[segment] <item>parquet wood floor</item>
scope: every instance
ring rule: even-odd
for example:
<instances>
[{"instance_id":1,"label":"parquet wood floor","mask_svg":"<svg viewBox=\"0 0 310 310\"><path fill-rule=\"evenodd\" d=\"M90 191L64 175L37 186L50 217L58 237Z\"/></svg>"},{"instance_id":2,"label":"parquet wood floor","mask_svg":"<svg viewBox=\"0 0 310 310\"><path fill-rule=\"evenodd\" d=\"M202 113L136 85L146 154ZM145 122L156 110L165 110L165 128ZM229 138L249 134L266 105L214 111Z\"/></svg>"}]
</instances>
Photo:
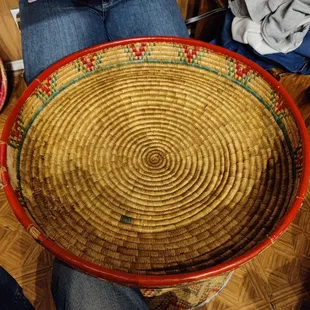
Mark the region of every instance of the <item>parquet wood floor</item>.
<instances>
[{"instance_id":1,"label":"parquet wood floor","mask_svg":"<svg viewBox=\"0 0 310 310\"><path fill-rule=\"evenodd\" d=\"M297 309L310 310L310 194L308 194L301 210L287 232L273 245L256 258L238 269L225 289L203 309L208 310L284 310L292 310ZM29 236L15 218L11 210L2 189L0 195L0 264L15 277L18 282L23 288L25 294L38 310L55 310L50 291L50 285L52 257ZM306 125L310 130L310 100L305 97L305 89L310 87L310 77L291 75L282 76L280 81L287 89L298 105L303 115ZM10 77L12 91L10 99L0 117L0 130L1 132L6 118L17 99L25 88L25 82L21 76Z\"/></svg>"}]
</instances>

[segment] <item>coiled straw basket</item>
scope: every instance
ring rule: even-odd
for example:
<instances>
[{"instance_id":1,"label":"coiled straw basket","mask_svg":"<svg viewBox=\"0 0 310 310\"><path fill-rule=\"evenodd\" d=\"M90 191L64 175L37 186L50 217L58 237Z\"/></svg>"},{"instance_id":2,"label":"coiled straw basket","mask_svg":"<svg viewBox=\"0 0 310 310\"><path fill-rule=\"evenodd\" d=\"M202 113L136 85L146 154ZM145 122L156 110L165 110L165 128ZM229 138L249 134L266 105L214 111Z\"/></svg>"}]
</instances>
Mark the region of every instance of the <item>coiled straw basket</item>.
<instances>
[{"instance_id":1,"label":"coiled straw basket","mask_svg":"<svg viewBox=\"0 0 310 310\"><path fill-rule=\"evenodd\" d=\"M71 265L95 276L122 284L141 287L148 297L170 292L170 298L181 308L196 306L214 294L226 283L231 271L257 255L283 233L296 214L306 193L309 174L309 144L306 129L298 110L285 90L267 73L255 64L236 54L221 48L197 41L170 37L147 37L108 43L83 50L65 58L46 70L30 85L11 112L2 135L1 154L2 179L8 199L18 219L35 239L56 256ZM190 297L181 294L189 288L197 292ZM173 289L179 290L179 295L172 293Z\"/></svg>"}]
</instances>

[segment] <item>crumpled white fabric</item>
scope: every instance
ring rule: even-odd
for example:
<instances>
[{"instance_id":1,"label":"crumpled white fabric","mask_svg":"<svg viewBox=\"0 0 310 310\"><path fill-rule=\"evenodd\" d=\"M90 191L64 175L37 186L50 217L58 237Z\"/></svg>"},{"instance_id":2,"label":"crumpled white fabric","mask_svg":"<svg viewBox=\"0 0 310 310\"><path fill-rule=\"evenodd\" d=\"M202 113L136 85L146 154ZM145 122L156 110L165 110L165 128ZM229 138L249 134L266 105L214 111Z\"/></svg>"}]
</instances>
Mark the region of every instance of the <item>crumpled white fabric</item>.
<instances>
[{"instance_id":1,"label":"crumpled white fabric","mask_svg":"<svg viewBox=\"0 0 310 310\"><path fill-rule=\"evenodd\" d=\"M269 54L278 53L278 51L269 46L264 39L261 33L261 23L256 23L249 18L245 17L244 18L234 17L231 28L232 32L232 36L235 41L249 45L255 50L262 55Z\"/></svg>"},{"instance_id":2,"label":"crumpled white fabric","mask_svg":"<svg viewBox=\"0 0 310 310\"><path fill-rule=\"evenodd\" d=\"M234 40L251 45L254 49L262 55L281 52L286 53L293 51L301 45L304 37L310 29L310 0L229 0L229 4L232 11L236 18L233 22L232 27L232 31Z\"/></svg>"}]
</instances>

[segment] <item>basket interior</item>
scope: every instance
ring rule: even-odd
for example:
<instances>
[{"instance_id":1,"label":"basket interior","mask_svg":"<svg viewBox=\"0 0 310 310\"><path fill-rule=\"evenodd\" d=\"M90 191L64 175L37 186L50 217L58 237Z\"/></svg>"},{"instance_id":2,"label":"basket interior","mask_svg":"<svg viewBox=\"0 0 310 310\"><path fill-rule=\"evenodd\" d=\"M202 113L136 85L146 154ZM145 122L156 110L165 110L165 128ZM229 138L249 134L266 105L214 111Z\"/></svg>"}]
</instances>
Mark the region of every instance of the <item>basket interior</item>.
<instances>
[{"instance_id":1,"label":"basket interior","mask_svg":"<svg viewBox=\"0 0 310 310\"><path fill-rule=\"evenodd\" d=\"M168 42L140 42L101 50L87 54L61 67L44 80L26 100L11 130L8 152L8 166L11 182L23 206L43 234L68 251L98 265L129 273L161 275L196 271L225 262L246 252L267 238L290 208L299 185L302 168L302 145L296 122L286 105L285 99L254 70L240 61L207 48Z\"/></svg>"}]
</instances>

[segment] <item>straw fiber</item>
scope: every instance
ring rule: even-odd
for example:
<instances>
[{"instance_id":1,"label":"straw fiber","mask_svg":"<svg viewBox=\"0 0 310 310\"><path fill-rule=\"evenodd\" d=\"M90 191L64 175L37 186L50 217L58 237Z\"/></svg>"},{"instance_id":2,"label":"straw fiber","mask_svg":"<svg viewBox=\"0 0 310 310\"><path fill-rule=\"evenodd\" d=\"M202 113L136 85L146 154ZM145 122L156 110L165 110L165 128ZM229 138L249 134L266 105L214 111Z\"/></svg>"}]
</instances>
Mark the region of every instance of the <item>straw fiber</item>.
<instances>
[{"instance_id":1,"label":"straw fiber","mask_svg":"<svg viewBox=\"0 0 310 310\"><path fill-rule=\"evenodd\" d=\"M160 275L197 271L226 261L245 253L266 238L275 228L290 207L299 184L302 167L301 143L296 123L281 95L258 74L241 61L205 48L167 42L141 42L101 50L81 57L54 71L28 98L12 129L8 151L10 177L23 205L43 234L74 254L98 265L129 273Z\"/></svg>"}]
</instances>

